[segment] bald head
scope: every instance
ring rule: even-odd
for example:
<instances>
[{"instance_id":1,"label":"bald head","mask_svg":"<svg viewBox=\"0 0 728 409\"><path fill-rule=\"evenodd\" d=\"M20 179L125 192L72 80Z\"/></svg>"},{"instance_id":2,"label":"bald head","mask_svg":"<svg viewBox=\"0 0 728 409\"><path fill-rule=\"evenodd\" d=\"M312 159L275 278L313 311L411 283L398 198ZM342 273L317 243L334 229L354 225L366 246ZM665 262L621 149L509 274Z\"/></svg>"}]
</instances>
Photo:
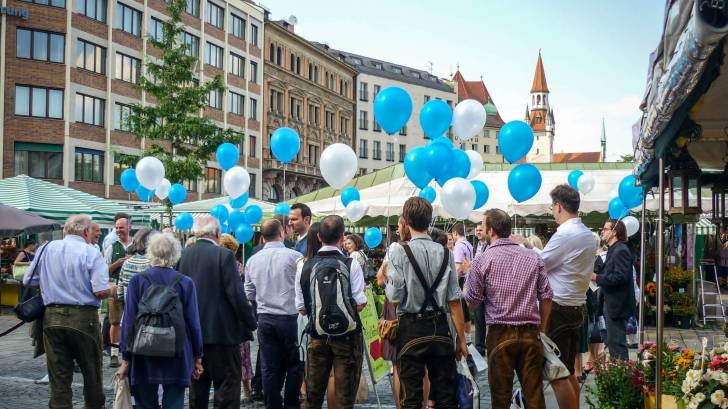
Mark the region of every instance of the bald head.
<instances>
[{"instance_id":1,"label":"bald head","mask_svg":"<svg viewBox=\"0 0 728 409\"><path fill-rule=\"evenodd\" d=\"M263 223L261 230L261 234L266 243L278 241L283 241L283 226L279 220L275 219L270 219Z\"/></svg>"}]
</instances>

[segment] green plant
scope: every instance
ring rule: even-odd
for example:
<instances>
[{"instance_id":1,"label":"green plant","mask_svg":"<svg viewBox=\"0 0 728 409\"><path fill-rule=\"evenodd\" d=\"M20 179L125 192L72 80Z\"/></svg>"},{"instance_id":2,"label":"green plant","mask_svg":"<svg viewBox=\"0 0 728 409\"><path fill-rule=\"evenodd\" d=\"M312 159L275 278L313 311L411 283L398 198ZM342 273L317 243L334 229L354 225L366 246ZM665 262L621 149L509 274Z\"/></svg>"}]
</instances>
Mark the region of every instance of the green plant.
<instances>
[{"instance_id":1,"label":"green plant","mask_svg":"<svg viewBox=\"0 0 728 409\"><path fill-rule=\"evenodd\" d=\"M686 270L679 266L675 266L666 270L665 273L664 282L672 287L673 289L678 288L686 287L690 282L693 278L693 272Z\"/></svg>"},{"instance_id":2,"label":"green plant","mask_svg":"<svg viewBox=\"0 0 728 409\"><path fill-rule=\"evenodd\" d=\"M696 355L695 351L688 349L681 349L676 343L663 343L662 354L662 369L661 373L662 385L662 393L667 395L678 396L682 395L681 387L687 372L692 365ZM638 356L642 363L644 374L644 381L647 391L654 392L655 388L656 352L656 344L652 342L646 342L638 352Z\"/></svg>"},{"instance_id":3,"label":"green plant","mask_svg":"<svg viewBox=\"0 0 728 409\"><path fill-rule=\"evenodd\" d=\"M674 316L689 317L695 316L697 313L697 308L694 306L673 306L672 311Z\"/></svg>"},{"instance_id":4,"label":"green plant","mask_svg":"<svg viewBox=\"0 0 728 409\"><path fill-rule=\"evenodd\" d=\"M644 376L641 364L633 361L610 360L606 358L599 358L594 362L595 380L594 386L586 386L588 393L586 397L589 408L594 409L613 409L642 408L644 404L644 396L643 392Z\"/></svg>"},{"instance_id":5,"label":"green plant","mask_svg":"<svg viewBox=\"0 0 728 409\"><path fill-rule=\"evenodd\" d=\"M695 305L694 299L690 294L686 293L672 292L668 297L668 302L671 306L675 307L680 306L691 306Z\"/></svg>"}]
</instances>

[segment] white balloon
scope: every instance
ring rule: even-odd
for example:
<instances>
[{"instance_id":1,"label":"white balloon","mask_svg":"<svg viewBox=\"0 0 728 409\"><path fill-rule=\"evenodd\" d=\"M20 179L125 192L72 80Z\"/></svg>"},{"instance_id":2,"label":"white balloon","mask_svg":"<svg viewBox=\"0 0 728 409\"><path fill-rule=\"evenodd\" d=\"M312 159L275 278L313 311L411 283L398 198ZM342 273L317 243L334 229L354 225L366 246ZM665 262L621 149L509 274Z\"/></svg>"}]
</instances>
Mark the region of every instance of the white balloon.
<instances>
[{"instance_id":1,"label":"white balloon","mask_svg":"<svg viewBox=\"0 0 728 409\"><path fill-rule=\"evenodd\" d=\"M163 178L162 180L155 190L155 195L161 200L163 200L167 198L170 190L171 188L171 184L169 180L167 178Z\"/></svg>"},{"instance_id":2,"label":"white balloon","mask_svg":"<svg viewBox=\"0 0 728 409\"><path fill-rule=\"evenodd\" d=\"M353 222L356 222L362 219L366 213L368 207L364 203L358 200L352 200L346 207L346 212L347 218Z\"/></svg>"},{"instance_id":3,"label":"white balloon","mask_svg":"<svg viewBox=\"0 0 728 409\"><path fill-rule=\"evenodd\" d=\"M619 196L618 187L616 187L610 191L609 195L609 199L610 201L614 198Z\"/></svg>"},{"instance_id":4,"label":"white balloon","mask_svg":"<svg viewBox=\"0 0 728 409\"><path fill-rule=\"evenodd\" d=\"M577 182L578 189L580 193L586 194L590 193L594 189L595 183L595 178L591 174L583 173L579 178Z\"/></svg>"},{"instance_id":5,"label":"white balloon","mask_svg":"<svg viewBox=\"0 0 728 409\"><path fill-rule=\"evenodd\" d=\"M328 184L336 189L341 189L354 177L358 169L358 162L357 157L352 148L347 145L340 143L336 143L327 147L321 155L320 162L320 169L323 177Z\"/></svg>"},{"instance_id":6,"label":"white balloon","mask_svg":"<svg viewBox=\"0 0 728 409\"><path fill-rule=\"evenodd\" d=\"M635 217L630 215L620 220L624 223L626 228L627 236L630 237L636 233L638 232L640 225L639 220Z\"/></svg>"},{"instance_id":7,"label":"white balloon","mask_svg":"<svg viewBox=\"0 0 728 409\"><path fill-rule=\"evenodd\" d=\"M462 140L467 140L479 134L486 122L486 112L483 105L475 99L466 99L457 104L453 112L452 128L455 134Z\"/></svg>"},{"instance_id":8,"label":"white balloon","mask_svg":"<svg viewBox=\"0 0 728 409\"><path fill-rule=\"evenodd\" d=\"M154 190L158 187L165 175L165 170L161 161L155 157L147 156L138 161L135 169L137 178L142 186L150 190Z\"/></svg>"},{"instance_id":9,"label":"white balloon","mask_svg":"<svg viewBox=\"0 0 728 409\"><path fill-rule=\"evenodd\" d=\"M474 207L476 199L476 193L472 184L467 180L463 178L452 178L446 182L441 191L440 198L445 210L454 218L460 220L466 219Z\"/></svg>"},{"instance_id":10,"label":"white balloon","mask_svg":"<svg viewBox=\"0 0 728 409\"><path fill-rule=\"evenodd\" d=\"M228 195L235 198L239 197L248 191L250 183L250 177L247 171L243 168L239 166L235 166L226 171L223 181L223 185Z\"/></svg>"},{"instance_id":11,"label":"white balloon","mask_svg":"<svg viewBox=\"0 0 728 409\"><path fill-rule=\"evenodd\" d=\"M470 171L467 179L472 179L478 175L482 169L483 163L482 156L477 152L473 150L466 150L465 152L470 160Z\"/></svg>"}]
</instances>

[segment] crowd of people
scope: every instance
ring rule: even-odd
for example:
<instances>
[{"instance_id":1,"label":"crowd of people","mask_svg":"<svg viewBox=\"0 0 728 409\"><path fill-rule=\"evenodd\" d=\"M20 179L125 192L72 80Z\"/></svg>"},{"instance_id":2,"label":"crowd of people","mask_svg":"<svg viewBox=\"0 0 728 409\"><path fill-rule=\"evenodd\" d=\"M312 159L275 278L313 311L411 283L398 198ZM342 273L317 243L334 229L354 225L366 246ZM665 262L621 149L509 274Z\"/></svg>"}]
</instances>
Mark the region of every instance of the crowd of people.
<instances>
[{"instance_id":1,"label":"crowd of people","mask_svg":"<svg viewBox=\"0 0 728 409\"><path fill-rule=\"evenodd\" d=\"M367 357L359 314L368 302L364 292L370 264L360 235L347 235L343 218L330 215L313 224L309 206L294 204L289 216L276 216L261 223L261 241L246 261L234 236L222 234L219 221L210 215L197 218L183 250L178 236L142 227L132 234L132 219L124 213L116 216L113 231L99 247L100 227L87 214L70 217L64 225L64 238L39 246L29 243L16 261L28 265L24 280L26 286L39 286L45 306L40 342L46 354L52 408L71 408L74 366L83 376L86 408L103 408L105 403L102 374L104 346L110 346L109 363L121 378L128 378L137 408L181 408L188 388L190 408L207 408L211 395L216 408L239 408L242 399L262 400L268 409L308 407L352 408L366 380L362 378L362 361ZM573 188L562 184L551 191L553 215L558 227L550 240L512 235L511 218L504 210L489 209L474 231L475 245L469 241L465 224L455 223L448 233L433 227L433 209L428 201L414 196L405 202L398 223L398 240L389 246L375 281L387 294L379 329L384 339L383 356L391 362L394 399L400 409L456 408L457 361L469 355L468 333L477 352L486 356L492 408L510 408L514 373L518 376L526 408L545 408L543 333L557 345L570 376L550 382L560 409L579 408L580 378L587 373L603 342L612 358L627 359L626 321L635 315L635 273L623 222L608 219L598 238L578 218L580 196ZM249 343L256 337L259 347L254 367ZM592 353L584 366L582 352Z\"/></svg>"}]
</instances>

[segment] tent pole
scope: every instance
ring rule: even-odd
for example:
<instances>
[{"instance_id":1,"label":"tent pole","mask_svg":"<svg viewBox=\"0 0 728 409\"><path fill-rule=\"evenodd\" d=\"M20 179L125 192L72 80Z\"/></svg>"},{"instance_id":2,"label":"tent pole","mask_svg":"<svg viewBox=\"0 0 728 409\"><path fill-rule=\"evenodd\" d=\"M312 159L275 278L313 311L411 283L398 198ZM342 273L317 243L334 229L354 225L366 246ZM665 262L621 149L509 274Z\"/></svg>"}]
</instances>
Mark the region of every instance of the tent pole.
<instances>
[{"instance_id":1,"label":"tent pole","mask_svg":"<svg viewBox=\"0 0 728 409\"><path fill-rule=\"evenodd\" d=\"M661 409L662 383L661 373L662 369L662 363L661 359L663 350L664 320L664 275L663 271L664 265L664 159L660 156L658 165L659 167L659 191L660 195L659 200L657 238L657 305L656 323L657 325L656 348L656 373L655 409Z\"/></svg>"},{"instance_id":2,"label":"tent pole","mask_svg":"<svg viewBox=\"0 0 728 409\"><path fill-rule=\"evenodd\" d=\"M639 298L638 327L638 344L642 345L644 342L644 300L645 294L644 290L645 278L647 273L646 252L646 230L645 226L646 216L646 203L647 195L643 194L642 210L641 217L641 223L640 227L641 231L640 242L640 263L639 286L640 294Z\"/></svg>"}]
</instances>

